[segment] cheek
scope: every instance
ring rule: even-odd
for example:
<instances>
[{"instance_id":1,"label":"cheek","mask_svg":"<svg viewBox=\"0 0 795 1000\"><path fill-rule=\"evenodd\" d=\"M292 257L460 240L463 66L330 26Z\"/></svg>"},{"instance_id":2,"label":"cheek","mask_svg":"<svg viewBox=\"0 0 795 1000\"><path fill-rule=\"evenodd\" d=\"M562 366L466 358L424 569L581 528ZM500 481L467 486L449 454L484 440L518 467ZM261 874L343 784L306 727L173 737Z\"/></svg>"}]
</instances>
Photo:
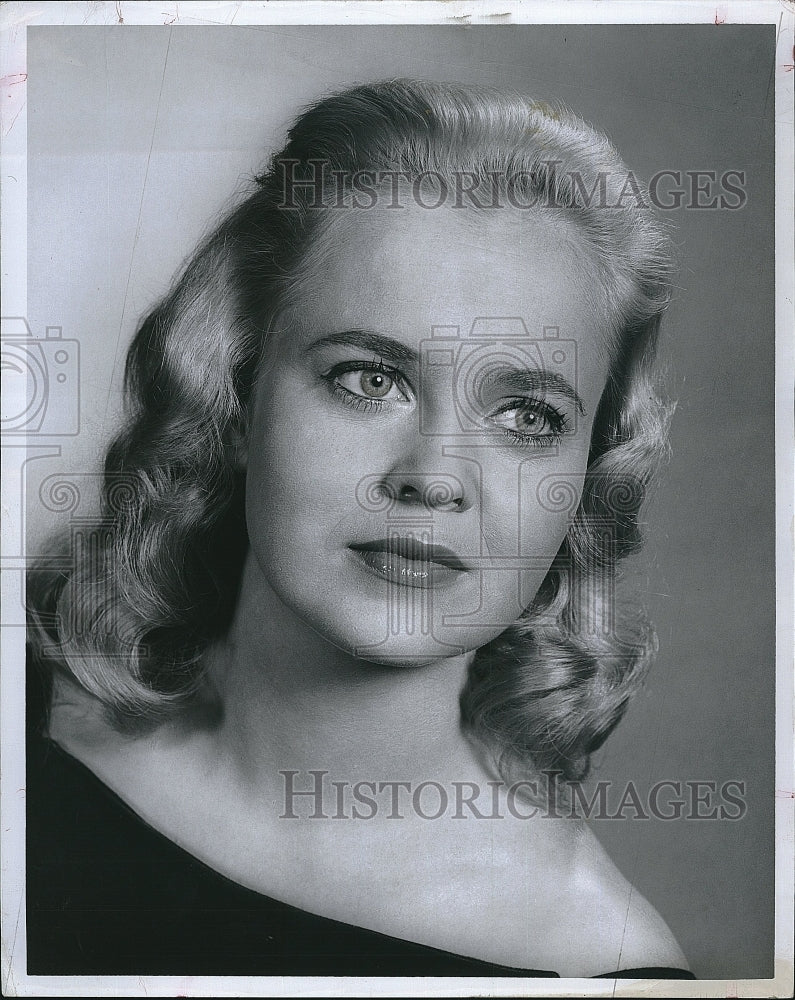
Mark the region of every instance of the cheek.
<instances>
[{"instance_id":1,"label":"cheek","mask_svg":"<svg viewBox=\"0 0 795 1000\"><path fill-rule=\"evenodd\" d=\"M586 457L570 453L552 457L526 459L518 466L490 474L491 488L487 485L483 492L484 502L482 514L483 538L492 550L506 556L512 555L551 560L557 554L578 507L584 485Z\"/></svg>"},{"instance_id":2,"label":"cheek","mask_svg":"<svg viewBox=\"0 0 795 1000\"><path fill-rule=\"evenodd\" d=\"M523 492L523 543L541 548L545 552L556 553L563 541L568 529L576 514L582 494L585 476L585 458L580 465L561 463L555 467L525 478L525 488Z\"/></svg>"},{"instance_id":3,"label":"cheek","mask_svg":"<svg viewBox=\"0 0 795 1000\"><path fill-rule=\"evenodd\" d=\"M268 547L289 535L295 522L300 520L301 512L309 509L316 490L316 452L312 445L313 430L301 406L296 404L289 393L271 391L264 385L249 438L246 488L247 519L252 542Z\"/></svg>"},{"instance_id":4,"label":"cheek","mask_svg":"<svg viewBox=\"0 0 795 1000\"><path fill-rule=\"evenodd\" d=\"M322 404L308 405L306 391L293 386L285 379L272 393L264 391L253 423L248 453L246 504L252 542L255 534L265 546L299 545L305 540L317 545L325 529L341 519L355 502L355 483L368 472L367 453L350 420L334 418Z\"/></svg>"}]
</instances>

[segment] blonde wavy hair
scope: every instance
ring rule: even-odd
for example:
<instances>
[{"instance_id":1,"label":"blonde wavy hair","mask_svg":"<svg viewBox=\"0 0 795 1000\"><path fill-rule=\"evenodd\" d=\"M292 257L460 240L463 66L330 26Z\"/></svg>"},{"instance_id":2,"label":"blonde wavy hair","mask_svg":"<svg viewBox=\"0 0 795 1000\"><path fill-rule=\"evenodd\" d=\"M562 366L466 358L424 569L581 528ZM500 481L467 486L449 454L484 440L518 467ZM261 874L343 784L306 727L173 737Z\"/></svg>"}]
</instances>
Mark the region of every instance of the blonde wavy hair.
<instances>
[{"instance_id":1,"label":"blonde wavy hair","mask_svg":"<svg viewBox=\"0 0 795 1000\"><path fill-rule=\"evenodd\" d=\"M308 181L320 168L351 195L351 178L364 172L401 172L405 178L465 176L484 191L523 199L576 223L610 301L611 373L595 419L584 489L578 497L563 482L550 482L540 502L570 509L570 531L532 604L515 624L477 652L460 698L462 725L491 755L500 773L511 778L547 772L560 781L584 778L593 752L618 723L655 650L654 631L637 610L622 614L615 595L618 562L641 544L639 511L665 450L670 408L658 395L654 370L660 322L670 294L670 256L664 230L637 197L624 204L629 171L608 140L564 107L552 108L517 95L460 85L388 80L326 97L300 115L268 170L254 180L251 192L197 249L165 298L143 319L130 349L126 367L127 421L105 456L102 508L90 545L73 554L70 571L48 571L46 559L29 577L35 659L81 686L105 706L113 723L123 730L159 723L200 688L203 652L230 625L246 544L242 474L234 458L264 343L333 209L317 207L317 191Z\"/></svg>"}]
</instances>

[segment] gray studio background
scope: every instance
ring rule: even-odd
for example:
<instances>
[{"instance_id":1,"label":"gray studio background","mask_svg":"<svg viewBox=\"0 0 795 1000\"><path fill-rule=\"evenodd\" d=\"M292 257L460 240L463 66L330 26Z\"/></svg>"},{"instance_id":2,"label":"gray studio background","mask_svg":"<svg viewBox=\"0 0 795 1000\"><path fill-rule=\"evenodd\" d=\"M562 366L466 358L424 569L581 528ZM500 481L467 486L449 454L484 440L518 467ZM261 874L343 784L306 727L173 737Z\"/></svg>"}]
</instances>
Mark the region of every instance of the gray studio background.
<instances>
[{"instance_id":1,"label":"gray studio background","mask_svg":"<svg viewBox=\"0 0 795 1000\"><path fill-rule=\"evenodd\" d=\"M649 543L630 574L645 593L659 630L661 654L644 692L600 755L595 778L633 782L642 790L661 780L745 781L748 812L741 820L600 820L593 825L621 869L668 920L699 978L769 977L773 974L774 628L774 546L773 26L705 26L275 27L37 27L28 31L29 320L36 336L54 324L80 343L80 433L62 440L62 455L28 462L28 545L35 553L48 531L68 526L68 514L47 509L38 497L40 484L54 473L92 473L117 420L123 356L138 317L166 289L175 270L207 227L278 143L297 108L330 89L391 75L473 81L519 88L546 100L561 99L610 135L631 166L646 178L659 170L744 170L748 203L742 210L676 210L664 214L675 230L681 261L678 292L667 319L664 356L670 367L669 393L679 401L673 426L673 458L648 514ZM83 479L84 508L91 503L91 479Z\"/></svg>"}]
</instances>

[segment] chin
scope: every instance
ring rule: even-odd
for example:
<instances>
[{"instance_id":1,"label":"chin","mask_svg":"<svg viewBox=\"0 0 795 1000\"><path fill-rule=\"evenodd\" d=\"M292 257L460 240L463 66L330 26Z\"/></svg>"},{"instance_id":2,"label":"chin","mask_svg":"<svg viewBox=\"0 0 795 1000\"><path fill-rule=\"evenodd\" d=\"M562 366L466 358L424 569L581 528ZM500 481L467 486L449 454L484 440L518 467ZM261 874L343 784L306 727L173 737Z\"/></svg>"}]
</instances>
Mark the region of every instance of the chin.
<instances>
[{"instance_id":1,"label":"chin","mask_svg":"<svg viewBox=\"0 0 795 1000\"><path fill-rule=\"evenodd\" d=\"M432 654L419 652L407 652L402 655L392 651L388 654L373 654L372 649L353 650L351 654L363 663L369 663L379 667L385 667L400 670L410 670L428 668L442 661L455 659L468 653L460 649L454 651L440 654L438 651Z\"/></svg>"},{"instance_id":2,"label":"chin","mask_svg":"<svg viewBox=\"0 0 795 1000\"><path fill-rule=\"evenodd\" d=\"M470 654L493 639L510 625L483 624L467 626L443 623L447 615L458 616L465 607L477 606L478 595L469 595L469 601L453 600L448 595L436 595L430 610L427 592L405 588L390 607L387 603L387 590L375 580L375 585L366 589L339 587L330 602L327 589L309 592L271 586L287 612L333 648L361 662L399 669L421 668ZM504 607L493 608L493 619L510 616L510 611Z\"/></svg>"},{"instance_id":3,"label":"chin","mask_svg":"<svg viewBox=\"0 0 795 1000\"><path fill-rule=\"evenodd\" d=\"M347 635L324 636L336 646L363 663L400 669L413 669L427 667L445 660L450 660L473 654L482 645L494 638L493 633L483 636L470 636L467 641L462 641L460 629L448 628L438 629L437 634L387 634L386 630L367 634L367 630L359 628ZM441 638L445 632L451 637Z\"/></svg>"}]
</instances>

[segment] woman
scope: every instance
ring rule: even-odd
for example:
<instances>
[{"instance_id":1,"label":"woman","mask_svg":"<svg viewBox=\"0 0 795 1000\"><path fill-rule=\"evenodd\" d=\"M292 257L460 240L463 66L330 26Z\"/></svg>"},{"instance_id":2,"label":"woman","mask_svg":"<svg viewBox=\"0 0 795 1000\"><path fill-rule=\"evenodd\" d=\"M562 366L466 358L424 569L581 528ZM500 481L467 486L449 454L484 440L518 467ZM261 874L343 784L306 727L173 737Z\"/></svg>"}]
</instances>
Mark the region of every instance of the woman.
<instances>
[{"instance_id":1,"label":"woman","mask_svg":"<svg viewBox=\"0 0 795 1000\"><path fill-rule=\"evenodd\" d=\"M630 976L688 975L682 953L661 918L616 870L591 834L560 807L621 715L653 652L653 633L637 614L618 617L613 593L617 561L639 545L638 511L664 447L668 412L654 391L652 360L669 288L665 240L646 209L626 196L628 172L610 144L568 111L476 88L401 81L359 87L322 101L302 114L255 189L198 250L165 300L142 322L127 360L130 418L105 459L104 515L65 575L34 574L30 585L47 720L29 752L29 972Z\"/></svg>"}]
</instances>

